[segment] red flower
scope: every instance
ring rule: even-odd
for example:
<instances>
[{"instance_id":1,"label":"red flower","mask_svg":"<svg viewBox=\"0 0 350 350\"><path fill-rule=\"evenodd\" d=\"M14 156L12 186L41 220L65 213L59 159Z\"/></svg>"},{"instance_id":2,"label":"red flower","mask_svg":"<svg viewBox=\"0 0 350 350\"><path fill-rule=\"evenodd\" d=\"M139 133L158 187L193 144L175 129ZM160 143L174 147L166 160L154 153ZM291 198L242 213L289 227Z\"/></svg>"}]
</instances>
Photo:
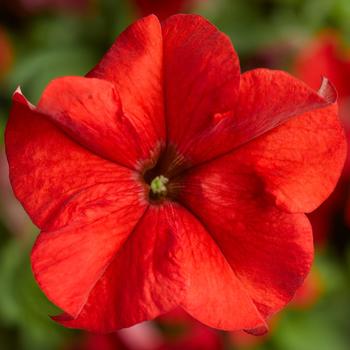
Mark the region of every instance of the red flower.
<instances>
[{"instance_id":1,"label":"red flower","mask_svg":"<svg viewBox=\"0 0 350 350\"><path fill-rule=\"evenodd\" d=\"M195 0L166 0L168 1L160 0L132 0L135 4L138 9L141 16L145 16L151 14L157 15L160 19L164 19L174 14L181 12L186 11L191 4Z\"/></svg>"},{"instance_id":2,"label":"red flower","mask_svg":"<svg viewBox=\"0 0 350 350\"><path fill-rule=\"evenodd\" d=\"M313 269L304 282L303 286L298 290L291 304L294 308L304 309L313 307L317 303L321 297L324 291L324 284L321 276L318 270Z\"/></svg>"},{"instance_id":3,"label":"red flower","mask_svg":"<svg viewBox=\"0 0 350 350\"><path fill-rule=\"evenodd\" d=\"M79 339L69 346L64 347L67 350L160 350L165 342L161 332L150 322L146 322L120 331L107 334L96 334L87 332L83 333L83 337Z\"/></svg>"},{"instance_id":4,"label":"red flower","mask_svg":"<svg viewBox=\"0 0 350 350\"><path fill-rule=\"evenodd\" d=\"M190 329L189 333L180 338L173 341L169 341L162 346L157 349L159 350L184 350L182 349L191 350L220 350L224 348L222 340L218 332L204 326L197 325L191 329Z\"/></svg>"},{"instance_id":5,"label":"red flower","mask_svg":"<svg viewBox=\"0 0 350 350\"><path fill-rule=\"evenodd\" d=\"M85 78L67 77L55 80L45 90L37 107L32 106L17 90L6 133L6 143L12 185L16 194L34 221L42 230L32 251L32 266L36 279L48 298L66 312L55 319L66 326L97 331L111 331L153 318L179 305L195 318L210 326L229 330L257 328L256 332L265 332L265 318L282 308L292 297L309 271L313 255L312 234L308 220L303 213L314 210L332 191L341 171L346 151L345 139L337 115L335 92L326 79L318 93L286 73L259 69L240 75L238 58L228 38L200 16L177 15L160 24L155 15L141 19L123 33L100 63Z\"/></svg>"},{"instance_id":6,"label":"red flower","mask_svg":"<svg viewBox=\"0 0 350 350\"><path fill-rule=\"evenodd\" d=\"M158 318L157 322L163 330L163 335L165 339L164 344L156 349L159 350L180 350L184 349L189 350L220 350L224 348L224 342L220 333L199 323L187 314L182 309L176 309Z\"/></svg>"},{"instance_id":7,"label":"red flower","mask_svg":"<svg viewBox=\"0 0 350 350\"><path fill-rule=\"evenodd\" d=\"M11 44L6 32L5 31L1 26L0 29L0 79L1 79L6 75L12 64L13 58L13 52Z\"/></svg>"},{"instance_id":8,"label":"red flower","mask_svg":"<svg viewBox=\"0 0 350 350\"><path fill-rule=\"evenodd\" d=\"M184 350L220 350L224 348L222 338L219 332L202 325L191 318L182 315L172 320L171 312L167 320L163 320L159 323L168 331L162 332L151 322L147 322L120 331L107 334L97 334L85 332L84 337L69 346L65 346L65 350ZM165 334L169 332L173 334Z\"/></svg>"},{"instance_id":9,"label":"red flower","mask_svg":"<svg viewBox=\"0 0 350 350\"><path fill-rule=\"evenodd\" d=\"M79 343L67 346L62 350L134 350L136 349L131 349L125 346L119 338L118 333L103 334L86 333L83 338Z\"/></svg>"},{"instance_id":10,"label":"red flower","mask_svg":"<svg viewBox=\"0 0 350 350\"><path fill-rule=\"evenodd\" d=\"M345 109L347 106L347 114L350 115L350 105L349 101L350 91L350 86L349 82L350 76L350 51L343 48L340 38L336 32L328 31L323 33L310 43L308 43L304 50L301 51L296 60L296 73L312 87L317 87L322 76L327 76L337 88L341 109ZM310 69L310 65L312 62L312 69ZM350 123L350 116L348 116L349 121Z\"/></svg>"}]
</instances>

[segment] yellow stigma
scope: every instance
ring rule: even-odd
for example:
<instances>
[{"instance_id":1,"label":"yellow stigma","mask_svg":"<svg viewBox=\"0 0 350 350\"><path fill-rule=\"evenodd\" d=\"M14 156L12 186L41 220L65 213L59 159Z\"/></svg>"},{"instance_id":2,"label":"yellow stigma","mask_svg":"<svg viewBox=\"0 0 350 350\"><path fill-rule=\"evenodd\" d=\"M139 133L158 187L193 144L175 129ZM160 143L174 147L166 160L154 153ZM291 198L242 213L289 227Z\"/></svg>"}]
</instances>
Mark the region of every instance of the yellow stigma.
<instances>
[{"instance_id":1,"label":"yellow stigma","mask_svg":"<svg viewBox=\"0 0 350 350\"><path fill-rule=\"evenodd\" d=\"M162 175L159 176L155 177L150 184L151 190L154 195L163 196L167 194L167 189L166 185L169 181L170 180Z\"/></svg>"}]
</instances>

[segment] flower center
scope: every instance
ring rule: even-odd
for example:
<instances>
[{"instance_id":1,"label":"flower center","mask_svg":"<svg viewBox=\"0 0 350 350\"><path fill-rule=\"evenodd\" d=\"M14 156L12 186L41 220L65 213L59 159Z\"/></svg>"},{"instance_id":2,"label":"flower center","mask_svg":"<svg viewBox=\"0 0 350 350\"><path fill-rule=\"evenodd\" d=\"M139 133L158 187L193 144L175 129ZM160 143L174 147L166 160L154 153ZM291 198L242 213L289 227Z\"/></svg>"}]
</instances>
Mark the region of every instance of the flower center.
<instances>
[{"instance_id":1,"label":"flower center","mask_svg":"<svg viewBox=\"0 0 350 350\"><path fill-rule=\"evenodd\" d=\"M167 188L166 186L169 181L169 179L162 175L155 177L151 182L150 187L153 195L162 197L166 196L167 192Z\"/></svg>"},{"instance_id":2,"label":"flower center","mask_svg":"<svg viewBox=\"0 0 350 350\"><path fill-rule=\"evenodd\" d=\"M145 185L147 199L154 204L159 204L166 200L176 201L179 193L182 187L180 172L186 168L188 163L186 162L185 158L178 153L175 148L168 145L167 147L158 151L156 159L150 159L144 166L141 172L142 180Z\"/></svg>"}]
</instances>

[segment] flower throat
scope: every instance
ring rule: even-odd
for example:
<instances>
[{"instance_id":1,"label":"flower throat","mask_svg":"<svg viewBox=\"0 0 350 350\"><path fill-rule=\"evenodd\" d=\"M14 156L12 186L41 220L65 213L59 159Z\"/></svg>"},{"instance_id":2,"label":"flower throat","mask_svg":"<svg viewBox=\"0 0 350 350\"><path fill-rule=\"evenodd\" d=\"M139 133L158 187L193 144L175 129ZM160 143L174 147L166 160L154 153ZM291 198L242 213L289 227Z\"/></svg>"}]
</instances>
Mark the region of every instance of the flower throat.
<instances>
[{"instance_id":1,"label":"flower throat","mask_svg":"<svg viewBox=\"0 0 350 350\"><path fill-rule=\"evenodd\" d=\"M148 166L145 166L143 173L143 181L147 184L148 198L151 203L159 203L165 200L176 200L178 193L181 188L181 172L188 167L188 162L186 162L184 157L177 152L174 147L168 147L160 152L158 158L150 161Z\"/></svg>"}]
</instances>

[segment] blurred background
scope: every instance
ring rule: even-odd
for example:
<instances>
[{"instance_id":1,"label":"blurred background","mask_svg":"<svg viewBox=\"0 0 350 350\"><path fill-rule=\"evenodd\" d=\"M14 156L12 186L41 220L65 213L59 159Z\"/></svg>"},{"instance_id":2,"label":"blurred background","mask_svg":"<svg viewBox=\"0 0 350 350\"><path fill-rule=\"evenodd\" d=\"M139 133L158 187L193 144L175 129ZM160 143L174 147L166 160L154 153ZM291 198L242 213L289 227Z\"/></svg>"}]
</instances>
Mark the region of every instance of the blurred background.
<instances>
[{"instance_id":1,"label":"blurred background","mask_svg":"<svg viewBox=\"0 0 350 350\"><path fill-rule=\"evenodd\" d=\"M3 135L11 103L11 95L19 84L31 102L36 103L44 88L51 79L65 75L83 75L95 65L123 29L137 18L152 12L163 18L175 12L187 12L198 13L206 17L230 36L240 57L243 71L257 67L264 67L287 70L317 88L324 74L338 87L340 111L348 136L350 136L350 0L129 0L0 0L0 349L52 350L178 350L262 349L277 350L349 350L350 344L350 161L346 164L343 175L335 192L317 211L310 215L314 230L316 256L313 271L288 308L270 320L270 333L263 337L254 337L241 332L220 332L204 327L178 310L153 322L149 322L106 336L68 330L54 323L48 316L60 313L45 297L36 285L31 272L29 258L30 249L38 232L14 198L9 184L6 158L4 154Z\"/></svg>"}]
</instances>

